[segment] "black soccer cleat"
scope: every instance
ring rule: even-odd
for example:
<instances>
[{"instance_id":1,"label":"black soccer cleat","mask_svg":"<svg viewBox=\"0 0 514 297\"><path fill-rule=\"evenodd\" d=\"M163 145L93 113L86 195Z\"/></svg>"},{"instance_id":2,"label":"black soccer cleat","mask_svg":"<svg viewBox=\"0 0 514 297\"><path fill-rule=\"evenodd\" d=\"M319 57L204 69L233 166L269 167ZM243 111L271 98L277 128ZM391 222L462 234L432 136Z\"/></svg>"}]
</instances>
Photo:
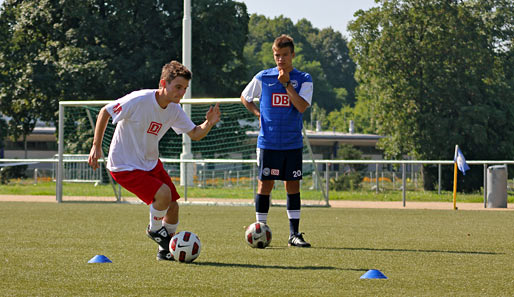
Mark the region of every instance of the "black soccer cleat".
<instances>
[{"instance_id":1,"label":"black soccer cleat","mask_svg":"<svg viewBox=\"0 0 514 297\"><path fill-rule=\"evenodd\" d=\"M165 250L169 251L169 245L171 238L164 226L163 227L155 232L149 231L149 225L146 231L146 232L148 236L149 237L157 243Z\"/></svg>"},{"instance_id":2,"label":"black soccer cleat","mask_svg":"<svg viewBox=\"0 0 514 297\"><path fill-rule=\"evenodd\" d=\"M288 242L288 246L302 247L306 248L311 247L311 244L305 241L303 237L303 233L300 233L296 234L290 235Z\"/></svg>"},{"instance_id":3,"label":"black soccer cleat","mask_svg":"<svg viewBox=\"0 0 514 297\"><path fill-rule=\"evenodd\" d=\"M159 261L175 261L174 257L173 256L169 250L159 250L157 254L156 259Z\"/></svg>"}]
</instances>

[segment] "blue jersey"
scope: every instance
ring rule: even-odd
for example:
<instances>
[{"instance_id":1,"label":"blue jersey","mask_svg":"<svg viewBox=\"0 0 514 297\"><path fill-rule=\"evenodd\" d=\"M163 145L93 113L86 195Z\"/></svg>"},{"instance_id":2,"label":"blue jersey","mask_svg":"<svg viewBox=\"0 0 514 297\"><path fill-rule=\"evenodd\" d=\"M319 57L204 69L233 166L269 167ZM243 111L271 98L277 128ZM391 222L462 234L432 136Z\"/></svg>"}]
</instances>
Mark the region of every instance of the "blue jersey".
<instances>
[{"instance_id":1,"label":"blue jersey","mask_svg":"<svg viewBox=\"0 0 514 297\"><path fill-rule=\"evenodd\" d=\"M259 104L261 129L258 138L257 147L265 149L280 150L298 149L303 147L302 126L302 114L293 106L285 89L278 79L278 69L276 67L259 72L254 79L261 83L261 91ZM312 96L312 77L307 73L294 69L289 73L291 84L299 95L310 104Z\"/></svg>"}]
</instances>

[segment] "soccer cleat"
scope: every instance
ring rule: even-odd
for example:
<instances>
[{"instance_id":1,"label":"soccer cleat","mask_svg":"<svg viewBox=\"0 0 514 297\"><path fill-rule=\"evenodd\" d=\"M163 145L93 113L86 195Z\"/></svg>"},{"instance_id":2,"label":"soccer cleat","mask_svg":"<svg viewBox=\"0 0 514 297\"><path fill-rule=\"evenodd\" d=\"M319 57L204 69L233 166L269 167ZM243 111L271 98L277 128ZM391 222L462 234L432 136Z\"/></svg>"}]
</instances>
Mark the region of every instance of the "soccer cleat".
<instances>
[{"instance_id":1,"label":"soccer cleat","mask_svg":"<svg viewBox=\"0 0 514 297\"><path fill-rule=\"evenodd\" d=\"M168 250L169 252L169 245L171 238L164 226L163 227L155 232L149 230L149 225L146 231L146 232L148 236L149 237L161 246L164 250Z\"/></svg>"},{"instance_id":2,"label":"soccer cleat","mask_svg":"<svg viewBox=\"0 0 514 297\"><path fill-rule=\"evenodd\" d=\"M305 241L303 237L303 233L300 233L296 234L290 235L288 242L288 246L303 247L307 248L312 246L311 245L311 244Z\"/></svg>"},{"instance_id":3,"label":"soccer cleat","mask_svg":"<svg viewBox=\"0 0 514 297\"><path fill-rule=\"evenodd\" d=\"M170 251L168 250L159 250L157 254L156 259L159 261L173 261L175 260L172 255Z\"/></svg>"}]
</instances>

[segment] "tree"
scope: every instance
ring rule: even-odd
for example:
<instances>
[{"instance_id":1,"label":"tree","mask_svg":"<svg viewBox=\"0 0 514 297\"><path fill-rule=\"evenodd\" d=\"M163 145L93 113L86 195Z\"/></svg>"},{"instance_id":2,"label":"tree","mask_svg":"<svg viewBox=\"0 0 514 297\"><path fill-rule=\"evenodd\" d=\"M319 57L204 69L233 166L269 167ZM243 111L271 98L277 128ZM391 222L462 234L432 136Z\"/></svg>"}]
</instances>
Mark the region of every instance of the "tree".
<instances>
[{"instance_id":1,"label":"tree","mask_svg":"<svg viewBox=\"0 0 514 297\"><path fill-rule=\"evenodd\" d=\"M339 100L342 100L344 104L352 106L355 104L355 92L356 82L354 76L356 65L350 57L348 45L346 40L341 33L330 28L326 28L319 31L317 30L307 36L315 50L315 56L320 62L327 79L331 86L345 90L344 94L336 94Z\"/></svg>"},{"instance_id":2,"label":"tree","mask_svg":"<svg viewBox=\"0 0 514 297\"><path fill-rule=\"evenodd\" d=\"M192 92L195 97L239 97L240 93L246 82L241 74L246 70L243 60L243 50L247 40L249 16L244 4L230 0L193 0L192 9L193 50L192 57L194 77L192 81Z\"/></svg>"},{"instance_id":3,"label":"tree","mask_svg":"<svg viewBox=\"0 0 514 297\"><path fill-rule=\"evenodd\" d=\"M1 75L0 84L0 112L11 118L8 124L9 135L14 142L21 138L25 145L25 157L27 157L26 136L33 130L38 119L47 120L52 116L54 111L48 106L49 100L49 92L45 94L40 91L44 88L53 89L54 81L52 75L45 71L45 59L37 54L45 48L43 33L45 29L43 22L45 14L37 10L37 4L28 1L24 2L6 1L1 11L0 24L0 71ZM34 10L33 14L24 14L16 10L16 6L25 11Z\"/></svg>"},{"instance_id":4,"label":"tree","mask_svg":"<svg viewBox=\"0 0 514 297\"><path fill-rule=\"evenodd\" d=\"M473 160L510 159L514 157L514 122L510 121L514 115L514 96L512 83L512 59L513 17L512 1L475 0L471 1L418 0L394 1L380 1L381 6L357 13L357 19L348 27L353 38L350 44L351 55L359 66L356 75L360 85L357 92L358 99L368 102L379 133L388 136L379 142L388 157L395 158L408 154L420 159L452 159L454 144L459 144L467 158ZM477 190L482 181L482 170L472 170L459 183L465 191ZM424 167L425 188L433 189L436 169ZM451 188L450 168L443 173L443 188Z\"/></svg>"},{"instance_id":5,"label":"tree","mask_svg":"<svg viewBox=\"0 0 514 297\"><path fill-rule=\"evenodd\" d=\"M295 67L311 74L315 85L313 102L319 105L323 110L330 111L341 108L344 104L353 104L353 95L355 84L353 77L355 65L349 58L347 43L340 33L330 28L321 30L314 28L308 20L302 19L295 24L288 18L281 16L271 19L265 17L261 15L254 14L250 17L248 41L244 50L244 56L247 64L246 81L250 80L258 71L275 66L271 50L274 39L281 34L289 34L295 41L295 50L296 56L294 62ZM306 119L309 120L310 114L306 113Z\"/></svg>"},{"instance_id":6,"label":"tree","mask_svg":"<svg viewBox=\"0 0 514 297\"><path fill-rule=\"evenodd\" d=\"M14 137L26 135L32 131L37 120L57 122L58 102L62 100L105 100L118 98L133 90L148 88L156 88L162 66L171 60L181 60L183 4L179 1L169 0L50 0L44 1L28 0L22 1L6 0L0 13L0 111L11 118L10 133ZM221 96L234 95L241 85L236 79L242 71L243 48L247 31L248 14L244 5L231 0L193 0L193 96ZM217 25L219 30L212 34Z\"/></svg>"},{"instance_id":7,"label":"tree","mask_svg":"<svg viewBox=\"0 0 514 297\"><path fill-rule=\"evenodd\" d=\"M369 104L363 100L359 100L353 108L348 105L343 106L340 110L335 110L330 112L326 118L326 122L324 125L335 128L336 131L347 132L349 131L350 120L354 122L354 133L375 133L376 129L372 120L372 116L370 115Z\"/></svg>"},{"instance_id":8,"label":"tree","mask_svg":"<svg viewBox=\"0 0 514 297\"><path fill-rule=\"evenodd\" d=\"M7 123L4 119L0 117L0 158L4 158L4 156L5 140L8 135L8 127Z\"/></svg>"},{"instance_id":9,"label":"tree","mask_svg":"<svg viewBox=\"0 0 514 297\"><path fill-rule=\"evenodd\" d=\"M343 175L342 175L335 179L331 179L330 182L331 188L338 191L345 190L353 190L360 187L361 182L366 170L367 165L363 164L348 164L344 166ZM347 160L358 160L362 159L362 152L351 145L347 144L340 144L338 148L337 155L338 159Z\"/></svg>"}]
</instances>

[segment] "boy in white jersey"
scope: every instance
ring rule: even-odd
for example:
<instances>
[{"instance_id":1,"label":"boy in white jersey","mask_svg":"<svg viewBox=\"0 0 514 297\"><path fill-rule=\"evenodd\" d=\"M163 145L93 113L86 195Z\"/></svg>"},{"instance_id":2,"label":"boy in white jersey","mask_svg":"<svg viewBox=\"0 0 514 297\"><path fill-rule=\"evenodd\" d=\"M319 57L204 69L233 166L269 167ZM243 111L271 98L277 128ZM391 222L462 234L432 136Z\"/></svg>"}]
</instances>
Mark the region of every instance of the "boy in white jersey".
<instances>
[{"instance_id":1,"label":"boy in white jersey","mask_svg":"<svg viewBox=\"0 0 514 297\"><path fill-rule=\"evenodd\" d=\"M107 166L113 178L122 186L135 194L150 207L150 221L147 231L147 235L159 244L157 260L173 260L169 251L169 241L176 231L179 220L179 207L177 201L180 197L159 158L158 142L171 127L178 134L187 133L192 140L199 140L206 136L211 129L220 119L219 103L207 110L205 122L200 125L196 125L192 122L179 105L180 100L184 95L191 79L192 75L188 69L177 61L172 61L163 67L159 84L159 89L135 91L103 107L100 111L97 119L93 143L89 156L88 163L94 169L98 168L98 159L102 154L102 141L109 118L112 117L112 123L117 124L109 150Z\"/></svg>"}]
</instances>

